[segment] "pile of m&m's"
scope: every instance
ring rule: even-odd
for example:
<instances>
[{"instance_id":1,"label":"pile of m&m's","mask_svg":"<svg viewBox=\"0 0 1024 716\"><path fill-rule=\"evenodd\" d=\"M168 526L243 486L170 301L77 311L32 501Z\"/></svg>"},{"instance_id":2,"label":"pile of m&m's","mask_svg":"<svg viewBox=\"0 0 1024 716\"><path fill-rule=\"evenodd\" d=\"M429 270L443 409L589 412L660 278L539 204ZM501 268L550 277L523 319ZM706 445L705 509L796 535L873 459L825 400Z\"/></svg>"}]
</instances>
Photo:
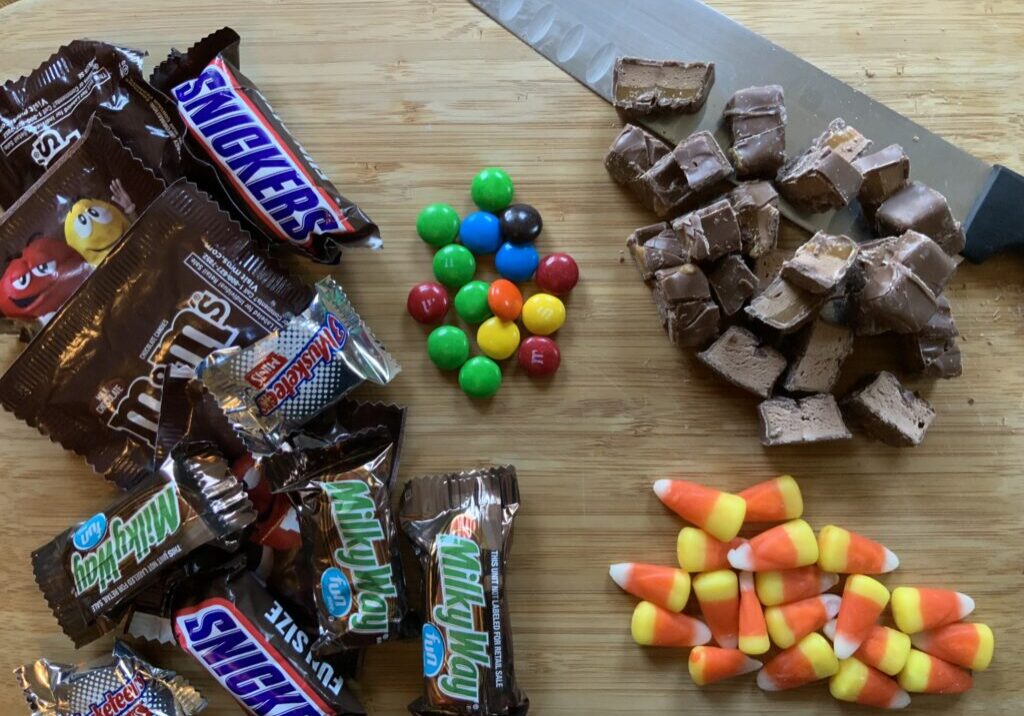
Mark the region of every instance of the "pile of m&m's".
<instances>
[{"instance_id":1,"label":"pile of m&m's","mask_svg":"<svg viewBox=\"0 0 1024 716\"><path fill-rule=\"evenodd\" d=\"M430 359L440 370L459 371L459 385L465 393L474 398L489 398L499 391L503 377L498 362L516 355L519 365L531 376L547 376L556 372L561 362L560 350L551 336L562 327L567 317L563 298L578 284L579 272L576 262L567 253L553 253L541 259L534 244L543 229L542 216L533 206L513 203L514 185L507 173L499 168L486 168L476 175L471 186L472 198L479 210L460 218L456 210L448 204L432 204L422 209L417 220L417 233L428 244L437 248L433 261L434 281L416 284L408 295L407 310L414 319L428 326L443 323L453 303L456 315L468 326L476 326L476 342L483 355L471 357L470 341L465 330L453 324L439 325L427 336L427 351ZM501 277L491 282L476 279L479 257L493 256L494 267ZM519 285L533 279L540 291L525 299ZM521 341L519 320L532 335Z\"/></svg>"}]
</instances>

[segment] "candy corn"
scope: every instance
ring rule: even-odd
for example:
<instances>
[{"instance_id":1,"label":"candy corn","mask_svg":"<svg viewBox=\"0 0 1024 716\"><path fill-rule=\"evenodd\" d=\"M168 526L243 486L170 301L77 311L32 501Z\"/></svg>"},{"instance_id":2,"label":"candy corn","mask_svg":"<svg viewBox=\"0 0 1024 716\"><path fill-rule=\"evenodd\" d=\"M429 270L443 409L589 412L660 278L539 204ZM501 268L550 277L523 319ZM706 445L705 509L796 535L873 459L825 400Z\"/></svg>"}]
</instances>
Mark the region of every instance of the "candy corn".
<instances>
[{"instance_id":1,"label":"candy corn","mask_svg":"<svg viewBox=\"0 0 1024 716\"><path fill-rule=\"evenodd\" d=\"M767 628L773 642L782 649L791 647L808 634L817 631L838 614L841 598L837 595L820 595L786 605L768 608L765 613Z\"/></svg>"},{"instance_id":2,"label":"candy corn","mask_svg":"<svg viewBox=\"0 0 1024 716\"><path fill-rule=\"evenodd\" d=\"M798 519L772 528L731 550L728 554L730 564L736 569L757 572L761 571L789 569L814 564L818 559L818 545L812 529L806 521Z\"/></svg>"},{"instance_id":3,"label":"candy corn","mask_svg":"<svg viewBox=\"0 0 1024 716\"><path fill-rule=\"evenodd\" d=\"M764 606L776 606L801 600L827 591L838 583L840 577L836 574L822 571L815 564L788 570L760 572L755 575L755 583L758 596Z\"/></svg>"},{"instance_id":4,"label":"candy corn","mask_svg":"<svg viewBox=\"0 0 1024 716\"><path fill-rule=\"evenodd\" d=\"M913 693L954 694L965 692L973 686L972 674L956 666L948 663L916 649L911 649L907 663L897 679L904 690Z\"/></svg>"},{"instance_id":5,"label":"candy corn","mask_svg":"<svg viewBox=\"0 0 1024 716\"><path fill-rule=\"evenodd\" d=\"M749 572L741 572L739 576L740 597L739 626L739 648L743 653L751 655L763 654L769 650L770 644L764 613L755 591L753 575Z\"/></svg>"},{"instance_id":6,"label":"candy corn","mask_svg":"<svg viewBox=\"0 0 1024 716\"><path fill-rule=\"evenodd\" d=\"M726 648L736 648L738 644L739 620L739 588L736 574L728 569L713 572L703 573L693 578L693 588L705 620L717 644Z\"/></svg>"},{"instance_id":7,"label":"candy corn","mask_svg":"<svg viewBox=\"0 0 1024 716\"><path fill-rule=\"evenodd\" d=\"M678 647L689 647L704 644L711 640L711 632L703 622L683 614L668 611L648 602L639 602L634 611L631 623L631 632L635 642L643 646Z\"/></svg>"},{"instance_id":8,"label":"candy corn","mask_svg":"<svg viewBox=\"0 0 1024 716\"><path fill-rule=\"evenodd\" d=\"M639 598L653 603L667 610L678 612L684 609L689 599L691 587L691 582L689 574L679 569L640 563L621 563L611 565L609 572L614 582L625 591Z\"/></svg>"},{"instance_id":9,"label":"candy corn","mask_svg":"<svg viewBox=\"0 0 1024 716\"><path fill-rule=\"evenodd\" d=\"M922 588L898 587L892 592L892 612L897 627L905 633L911 634L957 622L974 611L975 604L972 598L964 594L949 590Z\"/></svg>"},{"instance_id":10,"label":"candy corn","mask_svg":"<svg viewBox=\"0 0 1024 716\"><path fill-rule=\"evenodd\" d=\"M911 647L911 638L898 630L876 624L853 656L860 661L890 676L896 676L905 666ZM835 640L836 624L834 619L825 625L824 632L829 638Z\"/></svg>"},{"instance_id":11,"label":"candy corn","mask_svg":"<svg viewBox=\"0 0 1024 716\"><path fill-rule=\"evenodd\" d=\"M994 649L994 639L991 629L985 624L956 623L928 631L917 633L911 637L914 647L947 662L977 671L987 670L991 662Z\"/></svg>"},{"instance_id":12,"label":"candy corn","mask_svg":"<svg viewBox=\"0 0 1024 716\"><path fill-rule=\"evenodd\" d=\"M910 696L896 682L877 670L866 665L855 658L840 661L838 671L830 680L829 688L832 695L837 700L888 709L901 709L910 705Z\"/></svg>"},{"instance_id":13,"label":"candy corn","mask_svg":"<svg viewBox=\"0 0 1024 716\"><path fill-rule=\"evenodd\" d=\"M739 496L723 492L687 481L662 479L654 482L654 491L664 504L683 518L704 530L717 539L727 542L736 537L743 523L746 510L746 502Z\"/></svg>"},{"instance_id":14,"label":"candy corn","mask_svg":"<svg viewBox=\"0 0 1024 716\"><path fill-rule=\"evenodd\" d=\"M828 642L819 633L812 633L799 642L796 646L781 652L768 662L764 666L758 674L757 685L765 691L780 691L794 688L816 681L830 677L838 671L838 661Z\"/></svg>"},{"instance_id":15,"label":"candy corn","mask_svg":"<svg viewBox=\"0 0 1024 716\"><path fill-rule=\"evenodd\" d=\"M838 658L845 659L852 656L871 632L878 618L888 603L891 596L885 586L870 577L862 575L854 575L849 577L845 586L836 625L835 635L833 641L835 653Z\"/></svg>"},{"instance_id":16,"label":"candy corn","mask_svg":"<svg viewBox=\"0 0 1024 716\"><path fill-rule=\"evenodd\" d=\"M728 551L742 543L741 538L735 538L727 543L716 539L702 530L692 527L685 527L680 530L677 539L677 557L680 567L688 572L706 572L729 568Z\"/></svg>"},{"instance_id":17,"label":"candy corn","mask_svg":"<svg viewBox=\"0 0 1024 716\"><path fill-rule=\"evenodd\" d=\"M823 570L845 574L858 574L875 575L891 572L899 566L899 560L893 552L875 541L833 525L828 525L821 529L818 540L820 554L818 564Z\"/></svg>"},{"instance_id":18,"label":"candy corn","mask_svg":"<svg viewBox=\"0 0 1024 716\"><path fill-rule=\"evenodd\" d=\"M688 665L691 677L696 685L702 686L756 671L762 667L762 663L735 649L727 649L710 646L697 646L690 652Z\"/></svg>"},{"instance_id":19,"label":"candy corn","mask_svg":"<svg viewBox=\"0 0 1024 716\"><path fill-rule=\"evenodd\" d=\"M764 522L780 522L800 518L803 512L803 501L799 486L793 477L786 475L771 480L759 483L739 493L746 502L746 523Z\"/></svg>"}]
</instances>

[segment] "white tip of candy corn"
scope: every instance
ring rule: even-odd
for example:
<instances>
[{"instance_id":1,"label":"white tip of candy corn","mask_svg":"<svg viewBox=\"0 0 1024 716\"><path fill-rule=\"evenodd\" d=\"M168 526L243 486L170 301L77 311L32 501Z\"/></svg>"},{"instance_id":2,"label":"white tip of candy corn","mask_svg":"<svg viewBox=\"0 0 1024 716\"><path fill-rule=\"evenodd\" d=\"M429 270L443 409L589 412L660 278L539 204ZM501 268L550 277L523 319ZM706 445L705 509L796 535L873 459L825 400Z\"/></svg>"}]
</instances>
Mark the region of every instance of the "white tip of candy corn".
<instances>
[{"instance_id":1,"label":"white tip of candy corn","mask_svg":"<svg viewBox=\"0 0 1024 716\"><path fill-rule=\"evenodd\" d=\"M838 584L840 578L838 574L829 572L822 572L819 579L820 589L821 592L825 592L831 589Z\"/></svg>"},{"instance_id":2,"label":"white tip of candy corn","mask_svg":"<svg viewBox=\"0 0 1024 716\"><path fill-rule=\"evenodd\" d=\"M736 675L748 674L759 670L763 667L763 663L751 657L747 657L745 660L741 669Z\"/></svg>"},{"instance_id":3,"label":"white tip of candy corn","mask_svg":"<svg viewBox=\"0 0 1024 716\"><path fill-rule=\"evenodd\" d=\"M710 628L703 622L699 620L695 620L694 629L694 646L699 646L707 644L712 640L712 634Z\"/></svg>"},{"instance_id":4,"label":"white tip of candy corn","mask_svg":"<svg viewBox=\"0 0 1024 716\"><path fill-rule=\"evenodd\" d=\"M837 658L841 660L851 658L859 647L861 643L852 640L845 636L837 634L833 639L834 651Z\"/></svg>"},{"instance_id":5,"label":"white tip of candy corn","mask_svg":"<svg viewBox=\"0 0 1024 716\"><path fill-rule=\"evenodd\" d=\"M621 588L626 589L626 585L628 582L632 566L631 563L618 563L610 566L609 570L609 574L613 581Z\"/></svg>"},{"instance_id":6,"label":"white tip of candy corn","mask_svg":"<svg viewBox=\"0 0 1024 716\"><path fill-rule=\"evenodd\" d=\"M662 500L667 495L671 488L671 480L667 479L659 479L654 483L653 488L656 495Z\"/></svg>"},{"instance_id":7,"label":"white tip of candy corn","mask_svg":"<svg viewBox=\"0 0 1024 716\"><path fill-rule=\"evenodd\" d=\"M765 691L772 692L780 690L766 670L762 669L758 673L756 680L758 687Z\"/></svg>"},{"instance_id":8,"label":"white tip of candy corn","mask_svg":"<svg viewBox=\"0 0 1024 716\"><path fill-rule=\"evenodd\" d=\"M909 706L911 702L911 696L905 691L901 690L894 694L888 706L891 709L903 709Z\"/></svg>"},{"instance_id":9,"label":"white tip of candy corn","mask_svg":"<svg viewBox=\"0 0 1024 716\"><path fill-rule=\"evenodd\" d=\"M910 635L911 643L914 648L927 653L931 640L931 633L927 631L920 632Z\"/></svg>"},{"instance_id":10,"label":"white tip of candy corn","mask_svg":"<svg viewBox=\"0 0 1024 716\"><path fill-rule=\"evenodd\" d=\"M739 576L739 585L741 590L749 591L754 589L754 578L752 573L747 571L742 571Z\"/></svg>"},{"instance_id":11,"label":"white tip of candy corn","mask_svg":"<svg viewBox=\"0 0 1024 716\"><path fill-rule=\"evenodd\" d=\"M958 591L957 596L959 607L958 615L961 619L972 613L975 609L975 603L974 599L967 595L959 592Z\"/></svg>"},{"instance_id":12,"label":"white tip of candy corn","mask_svg":"<svg viewBox=\"0 0 1024 716\"><path fill-rule=\"evenodd\" d=\"M838 614L842 600L839 595L826 594L821 596L821 599L827 615L830 620L834 619Z\"/></svg>"},{"instance_id":13,"label":"white tip of candy corn","mask_svg":"<svg viewBox=\"0 0 1024 716\"><path fill-rule=\"evenodd\" d=\"M885 558L883 563L882 572L887 573L891 572L898 568L900 563L896 554L887 548L884 548Z\"/></svg>"},{"instance_id":14,"label":"white tip of candy corn","mask_svg":"<svg viewBox=\"0 0 1024 716\"><path fill-rule=\"evenodd\" d=\"M829 639L834 641L837 629L837 619L832 619L826 623L823 629L825 636Z\"/></svg>"},{"instance_id":15,"label":"white tip of candy corn","mask_svg":"<svg viewBox=\"0 0 1024 716\"><path fill-rule=\"evenodd\" d=\"M735 569L743 571L753 571L753 557L752 550L748 542L743 543L729 551L727 555L728 560L731 566Z\"/></svg>"}]
</instances>

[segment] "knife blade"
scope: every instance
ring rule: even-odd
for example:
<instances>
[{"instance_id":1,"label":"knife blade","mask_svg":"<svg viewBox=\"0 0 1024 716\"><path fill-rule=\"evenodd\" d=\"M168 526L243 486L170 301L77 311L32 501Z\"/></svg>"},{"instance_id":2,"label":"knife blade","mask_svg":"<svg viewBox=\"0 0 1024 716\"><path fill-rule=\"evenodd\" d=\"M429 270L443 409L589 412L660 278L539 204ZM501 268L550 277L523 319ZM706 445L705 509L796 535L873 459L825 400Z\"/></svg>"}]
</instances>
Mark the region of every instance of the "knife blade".
<instances>
[{"instance_id":1,"label":"knife blade","mask_svg":"<svg viewBox=\"0 0 1024 716\"><path fill-rule=\"evenodd\" d=\"M638 122L674 144L697 130L711 130L725 147L731 142L721 117L726 103L734 90L776 82L785 88L788 117L787 146L789 157L799 153L821 134L831 120L839 116L876 142L876 149L894 142L902 145L911 159L912 177L944 193L955 216L963 218L968 240L964 255L974 262L1011 248L1024 248L1024 178L1007 168L986 163L697 0L469 0L480 10L604 99L611 101L613 64L619 55L712 62L716 64L716 81L704 109L693 115L680 114L643 119ZM804 214L783 202L782 211L789 219L808 230L847 235L859 240L874 238L858 207L814 215Z\"/></svg>"}]
</instances>

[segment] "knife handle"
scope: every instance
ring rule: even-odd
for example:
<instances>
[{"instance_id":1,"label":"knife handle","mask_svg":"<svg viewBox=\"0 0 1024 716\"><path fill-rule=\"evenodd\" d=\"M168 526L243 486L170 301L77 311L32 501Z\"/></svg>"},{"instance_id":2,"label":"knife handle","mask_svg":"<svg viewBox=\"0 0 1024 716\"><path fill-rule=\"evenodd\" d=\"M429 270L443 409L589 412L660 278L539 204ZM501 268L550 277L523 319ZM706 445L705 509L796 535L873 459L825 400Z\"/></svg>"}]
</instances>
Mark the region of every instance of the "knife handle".
<instances>
[{"instance_id":1,"label":"knife handle","mask_svg":"<svg viewBox=\"0 0 1024 716\"><path fill-rule=\"evenodd\" d=\"M980 263L995 254L1014 249L1019 250L1024 249L1024 177L1005 166L995 165L986 184L965 222L966 246L962 253L971 262Z\"/></svg>"}]
</instances>

